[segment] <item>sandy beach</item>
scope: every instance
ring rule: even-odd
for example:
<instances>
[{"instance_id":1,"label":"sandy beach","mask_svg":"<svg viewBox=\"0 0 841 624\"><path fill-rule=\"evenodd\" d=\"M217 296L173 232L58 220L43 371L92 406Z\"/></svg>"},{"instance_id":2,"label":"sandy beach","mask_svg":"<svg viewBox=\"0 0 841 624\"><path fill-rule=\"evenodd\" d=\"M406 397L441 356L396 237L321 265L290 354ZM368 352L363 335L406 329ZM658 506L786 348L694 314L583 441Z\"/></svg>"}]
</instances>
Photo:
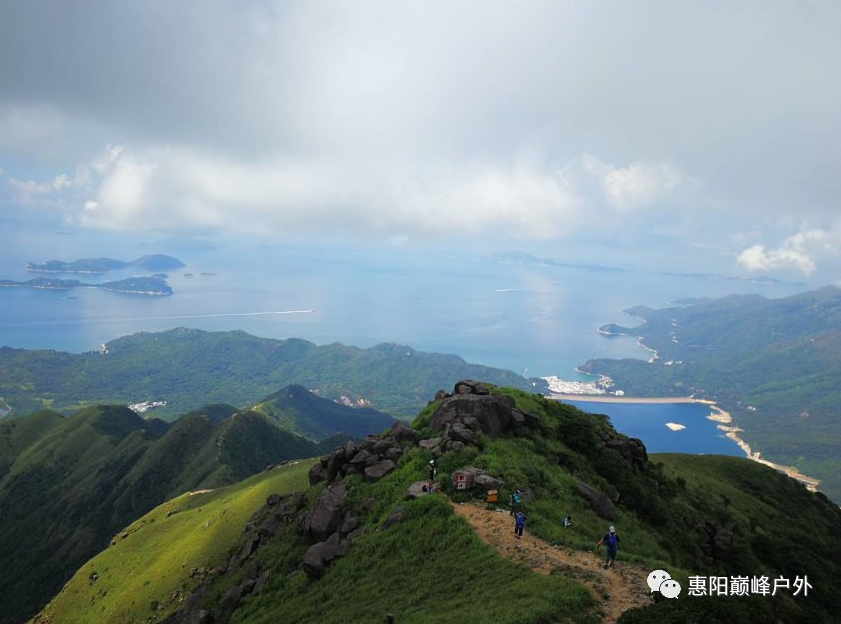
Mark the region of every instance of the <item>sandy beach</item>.
<instances>
[{"instance_id":1,"label":"sandy beach","mask_svg":"<svg viewBox=\"0 0 841 624\"><path fill-rule=\"evenodd\" d=\"M734 441L745 454L747 458L784 473L788 476L801 482L811 491L816 491L820 481L801 472L794 467L781 465L762 458L760 452L754 452L748 443L739 436L744 430L732 424L732 417L730 413L718 407L714 401L687 397L629 397L609 395L577 395L553 393L545 395L547 399L558 400L595 402L608 403L655 404L696 403L707 405L711 411L708 419L718 423L717 428L724 432L726 437Z\"/></svg>"}]
</instances>

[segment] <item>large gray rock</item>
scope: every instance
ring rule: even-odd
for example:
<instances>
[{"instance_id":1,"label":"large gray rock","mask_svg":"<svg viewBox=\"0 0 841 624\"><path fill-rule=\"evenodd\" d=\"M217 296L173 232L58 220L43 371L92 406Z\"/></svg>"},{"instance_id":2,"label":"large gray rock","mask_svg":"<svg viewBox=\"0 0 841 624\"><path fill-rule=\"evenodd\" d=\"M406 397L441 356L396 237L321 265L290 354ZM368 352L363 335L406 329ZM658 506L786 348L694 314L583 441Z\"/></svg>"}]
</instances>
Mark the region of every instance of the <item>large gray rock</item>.
<instances>
[{"instance_id":1,"label":"large gray rock","mask_svg":"<svg viewBox=\"0 0 841 624\"><path fill-rule=\"evenodd\" d=\"M418 444L419 447L425 449L432 449L436 447L442 442L440 436L439 437L421 440Z\"/></svg>"},{"instance_id":2,"label":"large gray rock","mask_svg":"<svg viewBox=\"0 0 841 624\"><path fill-rule=\"evenodd\" d=\"M398 443L396 439L392 437L386 437L373 445L372 449L372 453L379 455L384 456L389 449L397 447Z\"/></svg>"},{"instance_id":3,"label":"large gray rock","mask_svg":"<svg viewBox=\"0 0 841 624\"><path fill-rule=\"evenodd\" d=\"M610 499L605 495L583 482L579 481L576 485L576 491L589 505L594 512L602 518L613 521L617 520L617 515L614 507Z\"/></svg>"},{"instance_id":4,"label":"large gray rock","mask_svg":"<svg viewBox=\"0 0 841 624\"><path fill-rule=\"evenodd\" d=\"M641 439L633 438L624 439L620 438L611 438L605 441L605 446L620 453L623 459L629 463L636 465L642 468L647 464L648 460L647 451Z\"/></svg>"},{"instance_id":5,"label":"large gray rock","mask_svg":"<svg viewBox=\"0 0 841 624\"><path fill-rule=\"evenodd\" d=\"M486 474L480 474L475 477L474 482L475 487L481 487L486 490L495 489L499 489L503 483L502 479L498 479Z\"/></svg>"},{"instance_id":6,"label":"large gray rock","mask_svg":"<svg viewBox=\"0 0 841 624\"><path fill-rule=\"evenodd\" d=\"M306 518L303 525L303 531L306 537L312 541L317 542L326 540L328 536L336 531L339 527L342 517L341 505L348 492L342 484L334 484L325 489L319 497L315 505Z\"/></svg>"},{"instance_id":7,"label":"large gray rock","mask_svg":"<svg viewBox=\"0 0 841 624\"><path fill-rule=\"evenodd\" d=\"M443 400L431 417L430 426L436 430L443 430L446 423L462 422L467 418L473 418L478 421L480 430L485 434L491 437L498 437L510 428L512 423L512 410L515 404L513 399L506 395L489 395L459 394Z\"/></svg>"},{"instance_id":8,"label":"large gray rock","mask_svg":"<svg viewBox=\"0 0 841 624\"><path fill-rule=\"evenodd\" d=\"M416 430L412 428L402 421L397 421L392 426L390 430L390 435L396 439L400 443L408 441L415 442L420 439L420 433Z\"/></svg>"},{"instance_id":9,"label":"large gray rock","mask_svg":"<svg viewBox=\"0 0 841 624\"><path fill-rule=\"evenodd\" d=\"M349 541L341 538L336 532L325 541L317 543L308 549L303 559L302 566L305 572L312 577L320 577L326 571L330 564L335 558L343 556L347 554L349 547Z\"/></svg>"},{"instance_id":10,"label":"large gray rock","mask_svg":"<svg viewBox=\"0 0 841 624\"><path fill-rule=\"evenodd\" d=\"M393 447L388 450L385 454L385 458L396 462L402 455L404 453L400 447Z\"/></svg>"},{"instance_id":11,"label":"large gray rock","mask_svg":"<svg viewBox=\"0 0 841 624\"><path fill-rule=\"evenodd\" d=\"M406 492L405 497L410 500L416 499L427 495L423 488L426 487L427 481L423 480L421 481L417 481L410 485Z\"/></svg>"},{"instance_id":12,"label":"large gray rock","mask_svg":"<svg viewBox=\"0 0 841 624\"><path fill-rule=\"evenodd\" d=\"M474 442L475 438L474 432L460 422L457 422L452 424L447 435L453 440L458 441L464 444L470 444Z\"/></svg>"},{"instance_id":13,"label":"large gray rock","mask_svg":"<svg viewBox=\"0 0 841 624\"><path fill-rule=\"evenodd\" d=\"M356 453L350 461L350 463L358 468L364 467L368 461L372 456L376 458L370 451L363 448ZM371 446L373 447L373 443Z\"/></svg>"},{"instance_id":14,"label":"large gray rock","mask_svg":"<svg viewBox=\"0 0 841 624\"><path fill-rule=\"evenodd\" d=\"M395 464L392 460L385 459L373 465L366 467L364 471L364 475L367 480L372 482L377 481L395 469Z\"/></svg>"},{"instance_id":15,"label":"large gray rock","mask_svg":"<svg viewBox=\"0 0 841 624\"><path fill-rule=\"evenodd\" d=\"M454 385L454 394L465 394L484 395L488 395L490 392L489 388L483 383L472 380L461 380Z\"/></svg>"},{"instance_id":16,"label":"large gray rock","mask_svg":"<svg viewBox=\"0 0 841 624\"><path fill-rule=\"evenodd\" d=\"M329 473L328 469L320 464L315 464L309 471L309 485L315 485L320 482L327 481L329 477Z\"/></svg>"}]
</instances>

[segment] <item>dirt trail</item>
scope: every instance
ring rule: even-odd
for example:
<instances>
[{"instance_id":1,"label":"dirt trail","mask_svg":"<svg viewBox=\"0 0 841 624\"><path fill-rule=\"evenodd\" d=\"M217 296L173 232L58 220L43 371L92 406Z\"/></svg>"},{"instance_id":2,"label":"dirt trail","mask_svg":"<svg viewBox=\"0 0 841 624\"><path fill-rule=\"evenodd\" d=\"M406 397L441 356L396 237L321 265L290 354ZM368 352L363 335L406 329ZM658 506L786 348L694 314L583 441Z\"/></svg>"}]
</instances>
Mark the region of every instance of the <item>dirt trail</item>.
<instances>
[{"instance_id":1,"label":"dirt trail","mask_svg":"<svg viewBox=\"0 0 841 624\"><path fill-rule=\"evenodd\" d=\"M505 510L489 510L480 505L451 503L455 512L465 518L479 537L496 548L500 555L527 565L539 574L561 573L577 580L586 586L601 607L605 623L615 623L622 612L632 608L651 604L647 579L650 570L621 562L621 558L614 569L603 569L603 550L591 553L553 546L526 532L521 539L516 539L513 530L513 519Z\"/></svg>"}]
</instances>

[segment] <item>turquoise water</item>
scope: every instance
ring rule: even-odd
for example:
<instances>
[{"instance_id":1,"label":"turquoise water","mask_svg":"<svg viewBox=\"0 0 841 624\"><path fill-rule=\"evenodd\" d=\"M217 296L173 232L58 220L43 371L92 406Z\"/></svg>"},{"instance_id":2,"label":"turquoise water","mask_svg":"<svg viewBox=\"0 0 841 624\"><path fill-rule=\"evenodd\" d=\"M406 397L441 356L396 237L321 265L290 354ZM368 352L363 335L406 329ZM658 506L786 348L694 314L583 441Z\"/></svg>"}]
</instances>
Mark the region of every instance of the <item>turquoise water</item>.
<instances>
[{"instance_id":1,"label":"turquoise water","mask_svg":"<svg viewBox=\"0 0 841 624\"><path fill-rule=\"evenodd\" d=\"M691 403L665 404L609 403L574 401L563 401L587 412L607 415L616 429L627 436L642 439L649 453L674 452L697 454L717 454L739 456L744 456L744 452L717 427L717 423L706 418L710 413L709 407L703 404ZM673 431L667 427L665 423L684 424L685 429Z\"/></svg>"}]
</instances>

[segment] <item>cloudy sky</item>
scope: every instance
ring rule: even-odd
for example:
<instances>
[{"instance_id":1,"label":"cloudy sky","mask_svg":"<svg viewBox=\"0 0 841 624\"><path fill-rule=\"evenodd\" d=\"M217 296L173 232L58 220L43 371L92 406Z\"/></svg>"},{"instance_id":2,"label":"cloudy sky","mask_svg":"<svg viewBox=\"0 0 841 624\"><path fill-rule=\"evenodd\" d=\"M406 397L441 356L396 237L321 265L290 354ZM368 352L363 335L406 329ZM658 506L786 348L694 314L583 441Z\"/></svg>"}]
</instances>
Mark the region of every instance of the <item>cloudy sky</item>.
<instances>
[{"instance_id":1,"label":"cloudy sky","mask_svg":"<svg viewBox=\"0 0 841 624\"><path fill-rule=\"evenodd\" d=\"M841 278L841 4L833 0L692 2L363 2L11 0L0 4L0 213L6 224L35 223L101 231L140 230L169 235L266 232L292 236L330 236L415 246L444 241L531 250L560 259L577 243L626 253L629 263L640 249L663 265L678 255L684 267L829 279Z\"/></svg>"}]
</instances>

